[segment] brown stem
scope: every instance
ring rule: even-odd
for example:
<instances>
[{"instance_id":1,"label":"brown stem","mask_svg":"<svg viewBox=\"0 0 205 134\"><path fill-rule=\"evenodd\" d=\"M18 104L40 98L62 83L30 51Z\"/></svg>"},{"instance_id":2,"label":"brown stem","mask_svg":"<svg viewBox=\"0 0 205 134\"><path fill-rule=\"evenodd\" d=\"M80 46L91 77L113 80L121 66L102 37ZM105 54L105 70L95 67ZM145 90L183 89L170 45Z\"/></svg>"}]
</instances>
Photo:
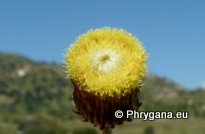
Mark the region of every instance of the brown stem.
<instances>
[{"instance_id":1,"label":"brown stem","mask_svg":"<svg viewBox=\"0 0 205 134\"><path fill-rule=\"evenodd\" d=\"M111 128L105 127L107 128L105 128L102 130L103 134L111 134Z\"/></svg>"}]
</instances>

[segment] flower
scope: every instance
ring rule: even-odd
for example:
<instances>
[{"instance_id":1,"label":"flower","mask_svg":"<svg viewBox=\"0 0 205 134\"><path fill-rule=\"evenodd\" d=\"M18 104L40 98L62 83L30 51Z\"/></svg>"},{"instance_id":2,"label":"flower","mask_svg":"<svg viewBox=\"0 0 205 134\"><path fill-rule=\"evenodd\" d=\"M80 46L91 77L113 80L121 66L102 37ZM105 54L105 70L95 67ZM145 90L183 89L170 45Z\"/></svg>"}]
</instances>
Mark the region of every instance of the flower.
<instances>
[{"instance_id":1,"label":"flower","mask_svg":"<svg viewBox=\"0 0 205 134\"><path fill-rule=\"evenodd\" d=\"M100 126L101 129L108 128L114 128L116 124L122 124L126 120L131 120L126 118L126 115L119 119L115 118L115 111L120 110L126 113L126 110L138 110L141 104L138 99L139 91L141 84L142 79L145 74L146 70L146 61L147 55L140 42L140 41L131 34L122 29L108 28L101 28L99 29L91 30L84 34L78 37L78 38L70 47L66 52L65 57L66 71L72 81L74 85L74 89L73 96L77 112L84 117L85 121L89 121L96 126Z\"/></svg>"},{"instance_id":2,"label":"flower","mask_svg":"<svg viewBox=\"0 0 205 134\"><path fill-rule=\"evenodd\" d=\"M147 55L141 44L141 42L135 37L133 35L122 29L108 28L101 28L99 29L91 30L84 34L78 37L78 38L70 47L67 51L65 57L66 70L68 74L74 82L78 84L79 88L96 95L105 96L114 96L119 97L124 96L132 92L136 88L140 87L142 79L145 74L146 70L146 61Z\"/></svg>"}]
</instances>

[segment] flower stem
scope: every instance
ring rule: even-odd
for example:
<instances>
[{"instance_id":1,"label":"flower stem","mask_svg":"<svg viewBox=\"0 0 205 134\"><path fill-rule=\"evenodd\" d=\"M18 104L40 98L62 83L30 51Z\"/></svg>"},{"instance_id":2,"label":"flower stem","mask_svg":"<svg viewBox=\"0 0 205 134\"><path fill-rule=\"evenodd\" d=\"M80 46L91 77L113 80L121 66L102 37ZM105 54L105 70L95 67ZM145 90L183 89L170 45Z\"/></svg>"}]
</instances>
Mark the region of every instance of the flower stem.
<instances>
[{"instance_id":1,"label":"flower stem","mask_svg":"<svg viewBox=\"0 0 205 134\"><path fill-rule=\"evenodd\" d=\"M107 128L105 128L102 130L103 134L111 134L111 128L105 127Z\"/></svg>"}]
</instances>

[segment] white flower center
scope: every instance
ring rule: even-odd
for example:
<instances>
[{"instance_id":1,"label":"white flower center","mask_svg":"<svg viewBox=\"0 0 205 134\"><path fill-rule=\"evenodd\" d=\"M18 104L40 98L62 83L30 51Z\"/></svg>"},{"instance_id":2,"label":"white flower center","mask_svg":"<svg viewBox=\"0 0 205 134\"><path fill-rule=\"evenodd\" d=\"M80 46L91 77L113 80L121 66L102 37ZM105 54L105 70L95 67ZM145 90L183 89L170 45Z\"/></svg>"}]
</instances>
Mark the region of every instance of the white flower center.
<instances>
[{"instance_id":1,"label":"white flower center","mask_svg":"<svg viewBox=\"0 0 205 134\"><path fill-rule=\"evenodd\" d=\"M105 72L107 72L117 67L117 66L119 62L120 54L115 51L111 50L113 49L106 48L102 48L104 49L101 49L93 54L93 56L91 60L91 66L98 71Z\"/></svg>"}]
</instances>

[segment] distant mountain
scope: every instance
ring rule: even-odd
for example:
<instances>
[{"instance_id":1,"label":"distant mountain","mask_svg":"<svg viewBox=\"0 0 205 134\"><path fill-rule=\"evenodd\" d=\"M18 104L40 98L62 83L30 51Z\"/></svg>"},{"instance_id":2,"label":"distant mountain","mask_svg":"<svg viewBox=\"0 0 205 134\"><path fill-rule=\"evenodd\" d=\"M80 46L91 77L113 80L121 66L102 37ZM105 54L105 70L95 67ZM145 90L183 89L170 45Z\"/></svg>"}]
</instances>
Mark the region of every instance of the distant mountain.
<instances>
[{"instance_id":1,"label":"distant mountain","mask_svg":"<svg viewBox=\"0 0 205 134\"><path fill-rule=\"evenodd\" d=\"M146 99L157 100L158 100L165 98L175 98L184 93L185 91L186 93L186 89L180 85L166 78L163 78L156 75L150 75L146 77L143 83L142 90L143 94Z\"/></svg>"},{"instance_id":2,"label":"distant mountain","mask_svg":"<svg viewBox=\"0 0 205 134\"><path fill-rule=\"evenodd\" d=\"M55 124L57 119L61 125L59 125L59 131L66 131L68 128L61 128L65 122L69 122L74 119L79 118L73 112L74 107L72 101L72 85L69 79L64 74L65 69L62 65L54 63L38 62L32 60L24 56L18 54L12 53L0 53L0 123L7 124L15 130L19 128L23 129L22 126L26 122L30 122L26 117L32 117L31 124L38 122L44 124L42 130L46 125L45 131L50 131L50 130L56 131L56 129L54 130L52 126L47 126L48 125ZM152 111L166 110L169 111L176 111L191 110L194 115L200 116L205 115L205 104L203 99L199 99L205 97L205 90L198 90L191 92L189 92L184 88L178 84L166 78L163 78L156 75L147 75L144 80L141 91L141 97L142 105L141 110ZM2 133L4 127L0 126L0 133ZM48 118L52 123L46 123ZM5 129L6 133L10 133L6 131L9 129ZM33 130L37 130L34 126Z\"/></svg>"},{"instance_id":3,"label":"distant mountain","mask_svg":"<svg viewBox=\"0 0 205 134\"><path fill-rule=\"evenodd\" d=\"M0 93L0 108L3 107L11 108L15 110L22 107L28 112L33 111L37 111L44 107L45 105L49 107L56 107L60 105L64 105L69 109L71 104L70 100L71 100L72 89L71 82L67 79L65 77L64 73L64 69L62 65L54 64L49 64L45 62L43 63L35 62L21 55L10 53L0 53ZM57 112L63 112L61 111L57 109ZM64 103L68 101L70 103Z\"/></svg>"}]
</instances>

